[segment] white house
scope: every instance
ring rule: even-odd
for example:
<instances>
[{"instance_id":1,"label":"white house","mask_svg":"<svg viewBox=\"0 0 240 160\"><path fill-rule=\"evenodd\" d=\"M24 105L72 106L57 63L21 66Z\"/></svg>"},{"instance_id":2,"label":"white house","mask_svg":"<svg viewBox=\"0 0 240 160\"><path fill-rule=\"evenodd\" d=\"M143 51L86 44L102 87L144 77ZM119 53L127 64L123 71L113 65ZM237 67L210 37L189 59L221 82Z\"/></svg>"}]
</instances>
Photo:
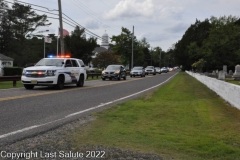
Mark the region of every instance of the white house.
<instances>
[{"instance_id":1,"label":"white house","mask_svg":"<svg viewBox=\"0 0 240 160\"><path fill-rule=\"evenodd\" d=\"M4 75L3 68L6 67L13 67L13 60L15 59L6 56L2 54L0 54L0 76L3 76Z\"/></svg>"}]
</instances>

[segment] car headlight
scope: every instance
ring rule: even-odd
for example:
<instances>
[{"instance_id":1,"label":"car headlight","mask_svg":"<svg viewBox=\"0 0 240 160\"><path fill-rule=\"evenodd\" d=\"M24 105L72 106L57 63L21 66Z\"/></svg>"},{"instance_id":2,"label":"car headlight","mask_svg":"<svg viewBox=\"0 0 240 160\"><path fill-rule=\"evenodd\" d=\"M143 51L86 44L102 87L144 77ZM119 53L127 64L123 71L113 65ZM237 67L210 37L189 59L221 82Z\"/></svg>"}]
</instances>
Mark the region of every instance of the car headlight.
<instances>
[{"instance_id":1,"label":"car headlight","mask_svg":"<svg viewBox=\"0 0 240 160\"><path fill-rule=\"evenodd\" d=\"M105 71L103 69L102 74L105 74Z\"/></svg>"},{"instance_id":2,"label":"car headlight","mask_svg":"<svg viewBox=\"0 0 240 160\"><path fill-rule=\"evenodd\" d=\"M114 74L115 73L117 74L121 71L119 70L115 70Z\"/></svg>"},{"instance_id":3,"label":"car headlight","mask_svg":"<svg viewBox=\"0 0 240 160\"><path fill-rule=\"evenodd\" d=\"M47 70L46 75L47 76L55 76L55 74L56 70Z\"/></svg>"}]
</instances>

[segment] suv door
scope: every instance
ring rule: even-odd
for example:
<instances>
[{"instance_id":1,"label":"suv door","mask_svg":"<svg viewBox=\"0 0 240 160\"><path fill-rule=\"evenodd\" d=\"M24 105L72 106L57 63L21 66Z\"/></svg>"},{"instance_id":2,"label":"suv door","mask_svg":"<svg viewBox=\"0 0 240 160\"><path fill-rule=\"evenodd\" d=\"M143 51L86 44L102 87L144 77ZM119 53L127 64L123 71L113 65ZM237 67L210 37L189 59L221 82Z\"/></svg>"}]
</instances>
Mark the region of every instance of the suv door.
<instances>
[{"instance_id":1,"label":"suv door","mask_svg":"<svg viewBox=\"0 0 240 160\"><path fill-rule=\"evenodd\" d=\"M67 59L65 62L64 68L65 66L64 73L68 75L65 75L65 83L71 83L73 78L72 77L72 70L73 66L72 68L72 63L70 59Z\"/></svg>"},{"instance_id":2,"label":"suv door","mask_svg":"<svg viewBox=\"0 0 240 160\"><path fill-rule=\"evenodd\" d=\"M76 82L76 84L78 80L80 75L80 68L78 67L80 67L76 60L74 59L71 60L72 64L72 70L71 68L72 74L72 82Z\"/></svg>"}]
</instances>

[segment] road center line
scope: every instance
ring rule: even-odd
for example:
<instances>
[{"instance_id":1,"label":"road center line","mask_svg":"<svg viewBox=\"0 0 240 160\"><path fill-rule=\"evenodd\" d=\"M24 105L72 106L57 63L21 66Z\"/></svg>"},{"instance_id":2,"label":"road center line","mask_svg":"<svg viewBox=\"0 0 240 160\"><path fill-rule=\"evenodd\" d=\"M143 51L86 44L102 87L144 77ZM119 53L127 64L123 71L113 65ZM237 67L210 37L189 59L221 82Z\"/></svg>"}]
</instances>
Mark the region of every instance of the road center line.
<instances>
[{"instance_id":1,"label":"road center line","mask_svg":"<svg viewBox=\"0 0 240 160\"><path fill-rule=\"evenodd\" d=\"M57 122L68 118L77 115L93 110L107 105L112 104L115 102L117 102L128 98L139 94L147 91L160 86L161 85L167 82L168 81L178 73L176 73L163 82L159 84L144 90L135 93L118 99L105 103L103 103L97 106L87 109L77 112L73 113L68 115L63 118L58 119L53 121L50 121L50 122L38 125L34 125L29 127L24 128L20 130L15 131L1 135L0 134L0 139L8 137L12 135L13 135L24 132L30 130L40 127Z\"/></svg>"}]
</instances>

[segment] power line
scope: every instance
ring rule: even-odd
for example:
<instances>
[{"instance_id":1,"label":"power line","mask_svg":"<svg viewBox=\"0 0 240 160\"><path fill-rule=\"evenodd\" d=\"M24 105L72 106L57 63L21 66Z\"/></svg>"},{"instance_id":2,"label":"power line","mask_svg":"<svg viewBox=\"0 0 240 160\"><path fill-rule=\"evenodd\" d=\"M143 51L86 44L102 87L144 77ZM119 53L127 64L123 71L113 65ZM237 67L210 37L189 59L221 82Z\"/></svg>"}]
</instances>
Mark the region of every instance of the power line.
<instances>
[{"instance_id":1,"label":"power line","mask_svg":"<svg viewBox=\"0 0 240 160\"><path fill-rule=\"evenodd\" d=\"M73 21L75 24L76 26L76 24L84 29L85 29L85 33L91 36L97 37L97 38L101 39L103 38L94 33L90 31L84 27L79 24L68 16L66 14L62 13L63 14L69 19ZM41 6L28 3L20 1L18 1L18 2L26 4L28 4L42 8L46 9L50 11L59 11L57 10L51 10L45 7ZM44 11L37 9L33 8L31 9L46 13L54 15L59 15L57 14L56 14ZM65 23L73 27L76 27L72 25L64 21L64 23ZM2 0L8 3L15 4L12 2L8 2L10 1ZM58 18L52 17L48 17L48 18L55 19L60 19ZM65 18L64 18L65 20L71 23L73 22L71 22Z\"/></svg>"},{"instance_id":2,"label":"power line","mask_svg":"<svg viewBox=\"0 0 240 160\"><path fill-rule=\"evenodd\" d=\"M102 20L101 17L100 17L90 9L82 3L78 1L76 0L74 0L78 2L74 2L76 3L72 2L75 4L76 7L81 8L82 12L83 11L92 17L99 22L109 27L110 28L114 29L114 30L118 31L118 28L122 28L120 27L113 26L115 27L113 27L107 23Z\"/></svg>"}]
</instances>

